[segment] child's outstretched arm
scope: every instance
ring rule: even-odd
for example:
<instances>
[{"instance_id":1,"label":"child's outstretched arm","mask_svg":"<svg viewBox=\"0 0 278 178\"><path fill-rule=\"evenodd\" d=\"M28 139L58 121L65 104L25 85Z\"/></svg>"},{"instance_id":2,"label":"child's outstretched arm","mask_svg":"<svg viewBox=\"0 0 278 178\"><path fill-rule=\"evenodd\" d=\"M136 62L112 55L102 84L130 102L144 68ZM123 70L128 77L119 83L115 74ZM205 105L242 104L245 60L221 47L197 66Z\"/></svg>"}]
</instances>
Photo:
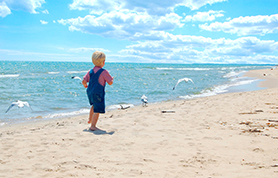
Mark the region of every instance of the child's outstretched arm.
<instances>
[{"instance_id":1,"label":"child's outstretched arm","mask_svg":"<svg viewBox=\"0 0 278 178\"><path fill-rule=\"evenodd\" d=\"M83 79L82 83L85 88L89 87L88 86L86 81L84 80Z\"/></svg>"}]
</instances>

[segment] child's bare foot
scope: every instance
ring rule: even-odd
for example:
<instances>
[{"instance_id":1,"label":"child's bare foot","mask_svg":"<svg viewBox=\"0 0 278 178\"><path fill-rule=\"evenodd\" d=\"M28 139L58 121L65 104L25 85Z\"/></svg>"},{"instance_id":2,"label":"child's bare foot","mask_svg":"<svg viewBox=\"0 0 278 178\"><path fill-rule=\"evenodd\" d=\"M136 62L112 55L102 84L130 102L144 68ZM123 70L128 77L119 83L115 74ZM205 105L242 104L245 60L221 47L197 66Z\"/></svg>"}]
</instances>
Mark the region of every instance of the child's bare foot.
<instances>
[{"instance_id":1,"label":"child's bare foot","mask_svg":"<svg viewBox=\"0 0 278 178\"><path fill-rule=\"evenodd\" d=\"M92 131L94 131L101 130L99 128L95 127L90 127L91 132Z\"/></svg>"}]
</instances>

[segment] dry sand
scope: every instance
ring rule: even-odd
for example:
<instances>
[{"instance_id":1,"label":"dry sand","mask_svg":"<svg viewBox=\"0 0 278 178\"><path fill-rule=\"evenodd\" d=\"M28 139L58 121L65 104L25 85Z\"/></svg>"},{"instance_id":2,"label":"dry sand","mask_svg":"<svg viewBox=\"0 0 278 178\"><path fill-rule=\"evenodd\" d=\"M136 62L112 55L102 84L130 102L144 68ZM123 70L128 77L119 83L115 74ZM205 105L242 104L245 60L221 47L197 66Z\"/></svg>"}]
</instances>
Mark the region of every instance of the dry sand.
<instances>
[{"instance_id":1,"label":"dry sand","mask_svg":"<svg viewBox=\"0 0 278 178\"><path fill-rule=\"evenodd\" d=\"M123 110L110 111L100 117L98 126L106 131L88 132L87 116L81 116L48 121L2 127L0 129L0 177L86 177L157 177L178 177L183 178L190 177L225 177L229 178L240 177L265 178L278 176L278 69L268 70L251 71L246 75L266 79L261 85L270 89L249 92L233 93L195 99L151 104L147 107L140 106ZM162 111L173 111L168 113L162 113Z\"/></svg>"}]
</instances>

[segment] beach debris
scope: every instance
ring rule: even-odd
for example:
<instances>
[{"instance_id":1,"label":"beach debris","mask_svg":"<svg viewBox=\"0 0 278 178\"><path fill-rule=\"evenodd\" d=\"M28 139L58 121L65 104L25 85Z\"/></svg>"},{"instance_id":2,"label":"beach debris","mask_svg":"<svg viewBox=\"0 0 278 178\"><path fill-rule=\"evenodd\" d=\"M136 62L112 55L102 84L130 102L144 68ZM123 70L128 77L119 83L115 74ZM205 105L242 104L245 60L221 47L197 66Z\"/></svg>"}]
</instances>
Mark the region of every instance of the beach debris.
<instances>
[{"instance_id":1,"label":"beach debris","mask_svg":"<svg viewBox=\"0 0 278 178\"><path fill-rule=\"evenodd\" d=\"M268 120L268 122L278 122L278 120Z\"/></svg>"},{"instance_id":2,"label":"beach debris","mask_svg":"<svg viewBox=\"0 0 278 178\"><path fill-rule=\"evenodd\" d=\"M264 103L267 105L277 105L274 103Z\"/></svg>"},{"instance_id":3,"label":"beach debris","mask_svg":"<svg viewBox=\"0 0 278 178\"><path fill-rule=\"evenodd\" d=\"M142 107L147 106L148 102L148 98L144 95L141 96L142 106L144 106Z\"/></svg>"},{"instance_id":4,"label":"beach debris","mask_svg":"<svg viewBox=\"0 0 278 178\"><path fill-rule=\"evenodd\" d=\"M76 76L72 76L71 79L76 79L82 81L82 79L80 77Z\"/></svg>"},{"instance_id":5,"label":"beach debris","mask_svg":"<svg viewBox=\"0 0 278 178\"><path fill-rule=\"evenodd\" d=\"M130 106L125 106L125 107L122 105L120 105L121 108L120 109L124 110L130 108Z\"/></svg>"},{"instance_id":6,"label":"beach debris","mask_svg":"<svg viewBox=\"0 0 278 178\"><path fill-rule=\"evenodd\" d=\"M22 107L26 106L28 107L33 111L31 107L28 102L25 102L18 100L16 102L12 102L12 103L5 113L7 113L12 107L17 105L19 109L20 108L24 108Z\"/></svg>"},{"instance_id":7,"label":"beach debris","mask_svg":"<svg viewBox=\"0 0 278 178\"><path fill-rule=\"evenodd\" d=\"M248 121L243 121L238 124L244 125L242 124L247 125L252 124L254 122Z\"/></svg>"},{"instance_id":8,"label":"beach debris","mask_svg":"<svg viewBox=\"0 0 278 178\"><path fill-rule=\"evenodd\" d=\"M219 121L219 125L220 124L224 126L227 125L227 122L221 121Z\"/></svg>"},{"instance_id":9,"label":"beach debris","mask_svg":"<svg viewBox=\"0 0 278 178\"><path fill-rule=\"evenodd\" d=\"M160 112L163 113L175 113L175 111L169 110L168 111L164 110Z\"/></svg>"},{"instance_id":10,"label":"beach debris","mask_svg":"<svg viewBox=\"0 0 278 178\"><path fill-rule=\"evenodd\" d=\"M173 91L179 83L183 81L188 82L190 81L194 84L193 80L189 78L181 78L183 79L179 79L175 86L173 87Z\"/></svg>"},{"instance_id":11,"label":"beach debris","mask_svg":"<svg viewBox=\"0 0 278 178\"><path fill-rule=\"evenodd\" d=\"M269 127L274 127L278 126L278 124L272 123L267 123L265 124Z\"/></svg>"},{"instance_id":12,"label":"beach debris","mask_svg":"<svg viewBox=\"0 0 278 178\"><path fill-rule=\"evenodd\" d=\"M256 110L253 112L254 111L247 112L243 112L238 114L244 115L245 114L256 114L260 112L265 112L262 110L258 110L260 109Z\"/></svg>"},{"instance_id":13,"label":"beach debris","mask_svg":"<svg viewBox=\"0 0 278 178\"><path fill-rule=\"evenodd\" d=\"M64 126L64 123L61 123L57 122L56 125L59 126Z\"/></svg>"},{"instance_id":14,"label":"beach debris","mask_svg":"<svg viewBox=\"0 0 278 178\"><path fill-rule=\"evenodd\" d=\"M239 113L240 115L249 114L257 114L257 112L255 112L249 111L251 112L247 112Z\"/></svg>"},{"instance_id":15,"label":"beach debris","mask_svg":"<svg viewBox=\"0 0 278 178\"><path fill-rule=\"evenodd\" d=\"M264 131L257 129L259 128L249 128L251 129L244 130L243 133L248 132L254 133L257 132L262 132Z\"/></svg>"},{"instance_id":16,"label":"beach debris","mask_svg":"<svg viewBox=\"0 0 278 178\"><path fill-rule=\"evenodd\" d=\"M256 148L252 150L255 152L263 152L265 151L261 148Z\"/></svg>"}]
</instances>

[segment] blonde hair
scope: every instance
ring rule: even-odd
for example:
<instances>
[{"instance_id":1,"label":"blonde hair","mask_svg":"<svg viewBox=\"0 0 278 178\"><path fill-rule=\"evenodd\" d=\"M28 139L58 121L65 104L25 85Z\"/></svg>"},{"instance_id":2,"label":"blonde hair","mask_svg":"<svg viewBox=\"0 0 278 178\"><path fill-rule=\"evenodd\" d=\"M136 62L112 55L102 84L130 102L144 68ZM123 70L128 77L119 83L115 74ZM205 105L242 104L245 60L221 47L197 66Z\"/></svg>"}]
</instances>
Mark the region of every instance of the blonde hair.
<instances>
[{"instance_id":1,"label":"blonde hair","mask_svg":"<svg viewBox=\"0 0 278 178\"><path fill-rule=\"evenodd\" d=\"M95 66L102 66L103 65L103 61L105 61L106 57L104 53L100 51L95 51L92 56L92 61Z\"/></svg>"}]
</instances>

